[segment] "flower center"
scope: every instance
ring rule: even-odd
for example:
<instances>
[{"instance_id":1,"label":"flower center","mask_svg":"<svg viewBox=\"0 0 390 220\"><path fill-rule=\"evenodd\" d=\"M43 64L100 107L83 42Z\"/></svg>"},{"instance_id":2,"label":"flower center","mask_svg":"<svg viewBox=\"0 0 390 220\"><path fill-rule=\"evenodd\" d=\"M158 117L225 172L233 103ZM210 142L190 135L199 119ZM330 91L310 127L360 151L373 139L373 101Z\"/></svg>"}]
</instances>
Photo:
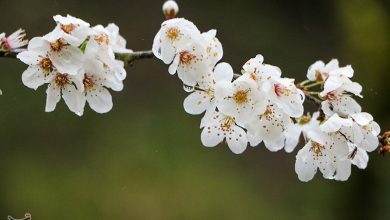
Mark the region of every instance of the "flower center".
<instances>
[{"instance_id":1,"label":"flower center","mask_svg":"<svg viewBox=\"0 0 390 220\"><path fill-rule=\"evenodd\" d=\"M326 149L325 148L324 146L312 140L311 143L312 147L311 145L310 151L312 151L315 155L315 156L319 157L317 156L323 156L322 150Z\"/></svg>"},{"instance_id":2,"label":"flower center","mask_svg":"<svg viewBox=\"0 0 390 220\"><path fill-rule=\"evenodd\" d=\"M223 123L221 124L221 128L224 132L225 131L229 130L231 126L235 123L235 118L230 116L225 116L223 120Z\"/></svg>"},{"instance_id":3,"label":"flower center","mask_svg":"<svg viewBox=\"0 0 390 220\"><path fill-rule=\"evenodd\" d=\"M338 99L337 95L335 93L331 92L330 92L326 94L326 99L330 101L333 101Z\"/></svg>"},{"instance_id":4,"label":"flower center","mask_svg":"<svg viewBox=\"0 0 390 220\"><path fill-rule=\"evenodd\" d=\"M61 88L63 88L65 85L70 84L70 80L68 74L65 74L57 73L55 79L55 84Z\"/></svg>"},{"instance_id":5,"label":"flower center","mask_svg":"<svg viewBox=\"0 0 390 220\"><path fill-rule=\"evenodd\" d=\"M256 74L252 72L252 73L249 74L250 78L256 81L257 79L257 78Z\"/></svg>"},{"instance_id":6,"label":"flower center","mask_svg":"<svg viewBox=\"0 0 390 220\"><path fill-rule=\"evenodd\" d=\"M180 30L178 28L174 27L170 28L169 28L166 33L167 37L172 41L174 41L178 39L180 35Z\"/></svg>"},{"instance_id":7,"label":"flower center","mask_svg":"<svg viewBox=\"0 0 390 220\"><path fill-rule=\"evenodd\" d=\"M274 91L277 96L285 95L287 96L291 94L291 90L290 90L283 86L279 84L274 84Z\"/></svg>"},{"instance_id":8,"label":"flower center","mask_svg":"<svg viewBox=\"0 0 390 220\"><path fill-rule=\"evenodd\" d=\"M67 45L67 44L63 38L60 38L54 42L50 43L50 47L52 51L57 52L61 51L64 46Z\"/></svg>"},{"instance_id":9,"label":"flower center","mask_svg":"<svg viewBox=\"0 0 390 220\"><path fill-rule=\"evenodd\" d=\"M1 47L0 49L2 49L4 51L10 51L12 47L9 42L7 38L5 36L2 41L0 43Z\"/></svg>"},{"instance_id":10,"label":"flower center","mask_svg":"<svg viewBox=\"0 0 390 220\"><path fill-rule=\"evenodd\" d=\"M86 73L84 76L83 82L85 90L90 91L92 90L95 84L95 83L92 76L88 76Z\"/></svg>"},{"instance_id":11,"label":"flower center","mask_svg":"<svg viewBox=\"0 0 390 220\"><path fill-rule=\"evenodd\" d=\"M274 113L272 108L270 107L272 106L267 106L265 112L258 118L263 119L264 119L268 121L271 121L273 119L273 115Z\"/></svg>"},{"instance_id":12,"label":"flower center","mask_svg":"<svg viewBox=\"0 0 390 220\"><path fill-rule=\"evenodd\" d=\"M108 35L103 33L104 34L101 34L97 36L94 37L96 38L94 38L96 42L100 45L104 44L108 45L109 43L109 37Z\"/></svg>"},{"instance_id":13,"label":"flower center","mask_svg":"<svg viewBox=\"0 0 390 220\"><path fill-rule=\"evenodd\" d=\"M234 101L238 104L242 104L247 102L248 100L247 94L249 91L250 90L243 91L245 90L239 90L241 91L237 91L233 96Z\"/></svg>"},{"instance_id":14,"label":"flower center","mask_svg":"<svg viewBox=\"0 0 390 220\"><path fill-rule=\"evenodd\" d=\"M73 24L66 24L68 25L61 24L60 26L63 31L68 34L74 30L76 26Z\"/></svg>"},{"instance_id":15,"label":"flower center","mask_svg":"<svg viewBox=\"0 0 390 220\"><path fill-rule=\"evenodd\" d=\"M46 72L50 72L51 71L53 67L52 63L50 59L46 57L47 58L43 58L40 62L40 65L42 69Z\"/></svg>"},{"instance_id":16,"label":"flower center","mask_svg":"<svg viewBox=\"0 0 390 220\"><path fill-rule=\"evenodd\" d=\"M180 63L183 64L187 65L191 64L192 60L197 56L193 55L187 51L183 51L181 52L180 53Z\"/></svg>"}]
</instances>

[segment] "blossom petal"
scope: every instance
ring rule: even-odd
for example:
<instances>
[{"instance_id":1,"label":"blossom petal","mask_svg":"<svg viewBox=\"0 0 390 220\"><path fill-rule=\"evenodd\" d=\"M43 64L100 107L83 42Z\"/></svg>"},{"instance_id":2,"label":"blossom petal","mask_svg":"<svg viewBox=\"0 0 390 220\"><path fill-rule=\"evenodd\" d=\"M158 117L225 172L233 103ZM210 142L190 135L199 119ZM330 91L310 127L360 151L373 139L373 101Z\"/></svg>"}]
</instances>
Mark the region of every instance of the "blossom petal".
<instances>
[{"instance_id":1,"label":"blossom petal","mask_svg":"<svg viewBox=\"0 0 390 220\"><path fill-rule=\"evenodd\" d=\"M35 65L39 64L40 60L40 53L33 51L24 51L16 55L18 56L16 57L24 63L28 65Z\"/></svg>"},{"instance_id":2,"label":"blossom petal","mask_svg":"<svg viewBox=\"0 0 390 220\"><path fill-rule=\"evenodd\" d=\"M240 154L244 152L247 146L248 142L245 131L241 128L237 126L233 126L231 131L228 135L227 133L226 140L228 145L231 151L236 154Z\"/></svg>"},{"instance_id":3,"label":"blossom petal","mask_svg":"<svg viewBox=\"0 0 390 220\"><path fill-rule=\"evenodd\" d=\"M113 106L112 97L108 90L103 87L99 87L101 88L96 88L96 89L86 93L86 98L91 108L98 113L106 113L110 111L111 110Z\"/></svg>"},{"instance_id":4,"label":"blossom petal","mask_svg":"<svg viewBox=\"0 0 390 220\"><path fill-rule=\"evenodd\" d=\"M348 127L352 126L352 122L350 119L346 119L339 117L336 113L329 118L322 124L320 126L321 130L328 133L331 132L335 132L340 130L342 126L344 126Z\"/></svg>"},{"instance_id":5,"label":"blossom petal","mask_svg":"<svg viewBox=\"0 0 390 220\"><path fill-rule=\"evenodd\" d=\"M59 53L55 52L49 53L49 56L52 62L59 72L64 73L66 73L72 75L77 75L82 65L82 61L83 55L80 49L70 46L65 46Z\"/></svg>"},{"instance_id":6,"label":"blossom petal","mask_svg":"<svg viewBox=\"0 0 390 220\"><path fill-rule=\"evenodd\" d=\"M233 70L230 64L223 62L224 63L220 63L215 67L214 72L214 78L216 82L221 81L228 81L230 82L233 78Z\"/></svg>"},{"instance_id":7,"label":"blossom petal","mask_svg":"<svg viewBox=\"0 0 390 220\"><path fill-rule=\"evenodd\" d=\"M297 174L300 181L307 182L311 180L313 178L317 171L317 167L315 164L311 154L309 150L310 149L308 144L312 144L309 141L298 153L296 157L295 170Z\"/></svg>"},{"instance_id":8,"label":"blossom petal","mask_svg":"<svg viewBox=\"0 0 390 220\"><path fill-rule=\"evenodd\" d=\"M373 118L371 114L365 112L361 112L361 113L352 114L350 115L356 123L360 125L360 126L364 126L368 125L372 120L373 122Z\"/></svg>"},{"instance_id":9,"label":"blossom petal","mask_svg":"<svg viewBox=\"0 0 390 220\"><path fill-rule=\"evenodd\" d=\"M84 108L86 100L84 93L77 90L75 86L71 85L66 85L62 90L62 96L69 109L73 112L79 116L82 116L84 111Z\"/></svg>"},{"instance_id":10,"label":"blossom petal","mask_svg":"<svg viewBox=\"0 0 390 220\"><path fill-rule=\"evenodd\" d=\"M365 169L367 166L367 162L368 164L369 157L366 151L359 148L357 148L357 153L356 151L355 155L351 161L351 162L359 168L361 169Z\"/></svg>"},{"instance_id":11,"label":"blossom petal","mask_svg":"<svg viewBox=\"0 0 390 220\"><path fill-rule=\"evenodd\" d=\"M335 177L334 175L335 180L344 181L348 180L348 179L351 174L351 162L347 159L343 159L338 161L337 160L336 167L336 172Z\"/></svg>"},{"instance_id":12,"label":"blossom petal","mask_svg":"<svg viewBox=\"0 0 390 220\"><path fill-rule=\"evenodd\" d=\"M196 91L187 96L183 103L185 111L190 114L196 115L200 114L206 110L211 104L211 98L206 92L200 91Z\"/></svg>"},{"instance_id":13,"label":"blossom petal","mask_svg":"<svg viewBox=\"0 0 390 220\"><path fill-rule=\"evenodd\" d=\"M202 131L201 136L201 141L204 146L209 147L213 147L217 145L223 141L224 137L224 136L220 129L218 124L208 124L210 125L206 125Z\"/></svg>"},{"instance_id":14,"label":"blossom petal","mask_svg":"<svg viewBox=\"0 0 390 220\"><path fill-rule=\"evenodd\" d=\"M48 112L52 112L56 108L56 104L58 103L61 98L61 92L60 88L52 84L49 84L47 89L46 92L47 96L46 103L45 111Z\"/></svg>"},{"instance_id":15,"label":"blossom petal","mask_svg":"<svg viewBox=\"0 0 390 220\"><path fill-rule=\"evenodd\" d=\"M24 85L28 87L36 90L39 86L43 85L46 81L45 73L43 73L41 69L39 67L35 66L30 66L23 72L22 77L22 81Z\"/></svg>"}]
</instances>

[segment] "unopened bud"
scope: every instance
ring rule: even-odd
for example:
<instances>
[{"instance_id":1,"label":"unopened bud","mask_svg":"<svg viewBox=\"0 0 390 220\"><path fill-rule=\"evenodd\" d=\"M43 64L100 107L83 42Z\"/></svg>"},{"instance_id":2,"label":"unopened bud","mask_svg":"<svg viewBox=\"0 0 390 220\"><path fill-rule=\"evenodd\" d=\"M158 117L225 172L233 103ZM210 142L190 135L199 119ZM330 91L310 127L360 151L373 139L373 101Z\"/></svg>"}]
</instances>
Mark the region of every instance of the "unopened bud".
<instances>
[{"instance_id":1,"label":"unopened bud","mask_svg":"<svg viewBox=\"0 0 390 220\"><path fill-rule=\"evenodd\" d=\"M162 8L163 12L164 15L166 20L168 20L174 18L175 18L179 11L179 8L177 3L173 0L169 0L164 3Z\"/></svg>"},{"instance_id":2,"label":"unopened bud","mask_svg":"<svg viewBox=\"0 0 390 220\"><path fill-rule=\"evenodd\" d=\"M379 149L379 153L384 156L385 154L390 152L390 131L385 132L382 136L379 136L380 143L381 147Z\"/></svg>"}]
</instances>

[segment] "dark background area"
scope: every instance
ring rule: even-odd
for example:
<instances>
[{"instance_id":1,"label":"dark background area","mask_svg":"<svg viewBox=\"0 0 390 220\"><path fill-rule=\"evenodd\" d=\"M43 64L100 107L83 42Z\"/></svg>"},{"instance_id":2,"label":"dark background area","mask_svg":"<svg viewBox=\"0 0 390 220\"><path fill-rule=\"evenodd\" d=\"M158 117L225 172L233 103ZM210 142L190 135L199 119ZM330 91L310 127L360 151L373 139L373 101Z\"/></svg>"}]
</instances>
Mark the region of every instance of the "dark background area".
<instances>
[{"instance_id":1,"label":"dark background area","mask_svg":"<svg viewBox=\"0 0 390 220\"><path fill-rule=\"evenodd\" d=\"M267 219L390 219L390 155L381 158L376 152L370 153L370 161L366 171L353 167L352 174L347 182L328 181L317 175L310 183L300 183L294 171L296 150L291 155L284 152L271 153L262 146L247 149L242 155L233 155L225 145L207 149L201 145L199 125L201 117L186 114L181 105L186 95L178 79L167 74L168 66L155 59L137 61L132 67L128 67L124 91L113 94L114 108L109 114L100 115L87 108L84 117L79 117L69 111L62 100L53 113L44 113L46 95L44 86L35 91L23 86L20 76L27 66L16 60L0 59L0 87L3 91L0 102L0 219L6 219L8 214L19 218L29 211L35 219ZM364 99L359 100L364 110L371 113L384 130L390 128L389 103L390 45L389 2L384 0L263 1L247 0L213 1L207 0L179 0L180 15L194 22L202 32L215 28L224 48L224 61L231 63L237 73L248 59L259 53L265 55L265 62L281 67L284 76L304 80L309 65L320 59L327 62L332 58L339 58L341 65L352 64L355 71L354 80L362 84ZM29 37L44 35L55 27L52 15L68 13L85 20L93 25L114 22L120 27L121 34L127 39L129 48L136 50L150 49L153 38L162 21L161 8L163 1L90 1L0 0L0 32L11 33L19 27L25 28Z\"/></svg>"}]
</instances>

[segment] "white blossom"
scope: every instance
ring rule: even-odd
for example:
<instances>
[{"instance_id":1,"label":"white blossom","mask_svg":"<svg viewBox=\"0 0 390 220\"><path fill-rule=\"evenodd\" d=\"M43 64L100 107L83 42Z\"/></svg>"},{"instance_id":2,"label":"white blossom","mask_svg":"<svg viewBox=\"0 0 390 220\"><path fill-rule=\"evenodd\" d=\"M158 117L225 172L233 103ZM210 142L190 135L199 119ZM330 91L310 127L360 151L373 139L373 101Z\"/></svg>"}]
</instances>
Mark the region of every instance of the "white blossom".
<instances>
[{"instance_id":1,"label":"white blossom","mask_svg":"<svg viewBox=\"0 0 390 220\"><path fill-rule=\"evenodd\" d=\"M361 107L351 95L352 94L356 96L361 97L362 86L359 83L353 82L346 76L343 73L332 75L327 78L324 84L324 88L320 95L325 99L322 103L322 109L326 115L331 115L336 112L342 116L347 116L350 114L361 112Z\"/></svg>"},{"instance_id":2,"label":"white blossom","mask_svg":"<svg viewBox=\"0 0 390 220\"><path fill-rule=\"evenodd\" d=\"M155 36L152 49L155 56L163 61L164 63L169 64L172 62L177 53L183 49L187 44L192 43L193 38L199 38L200 32L195 25L191 22L183 18L176 18L165 21L163 24L162 22L161 28Z\"/></svg>"},{"instance_id":3,"label":"white blossom","mask_svg":"<svg viewBox=\"0 0 390 220\"><path fill-rule=\"evenodd\" d=\"M263 142L266 147L271 151L277 151L285 147L286 136L287 128L292 122L291 118L282 111L276 106L269 104L266 108L266 110L263 114L259 115L251 120L246 126L248 139L251 146L256 146Z\"/></svg>"},{"instance_id":4,"label":"white blossom","mask_svg":"<svg viewBox=\"0 0 390 220\"><path fill-rule=\"evenodd\" d=\"M113 105L111 95L108 89L120 92L123 88L123 81L126 76L126 71L123 62L115 59L115 52L132 52L126 48L126 43L123 38L119 35L119 30L117 26L113 24L108 25L106 29L101 25L97 25L93 27L80 19L71 16L63 17L58 15L53 17L57 24L56 28L51 32L43 37L34 37L29 43L27 50L18 54L18 58L29 66L22 76L22 80L25 85L30 88L35 89L44 84L48 83L46 107L45 110L49 112L54 110L57 104L62 97L70 110L80 116L83 114L85 103L88 102L91 108L98 113L105 113L111 110Z\"/></svg>"},{"instance_id":5,"label":"white blossom","mask_svg":"<svg viewBox=\"0 0 390 220\"><path fill-rule=\"evenodd\" d=\"M90 24L82 20L69 15L68 14L66 18L60 15L53 16L53 18L57 24L56 28L48 34L43 37L50 42L54 42L60 39L62 39L69 44L75 47L79 47L84 41L87 37L89 33L90 29Z\"/></svg>"},{"instance_id":6,"label":"white blossom","mask_svg":"<svg viewBox=\"0 0 390 220\"><path fill-rule=\"evenodd\" d=\"M0 50L8 52L24 46L28 44L28 40L25 39L26 35L25 30L22 29L18 29L18 30L11 34L10 36L6 37L5 33L1 33L0 36Z\"/></svg>"},{"instance_id":7,"label":"white blossom","mask_svg":"<svg viewBox=\"0 0 390 220\"><path fill-rule=\"evenodd\" d=\"M187 113L196 115L202 113L207 110L214 111L215 107L215 83L222 82L230 82L233 77L233 71L231 67L228 63L220 63L215 67L214 71L210 76L209 80L204 80L203 83L200 83L198 88L188 96L184 101L184 108Z\"/></svg>"},{"instance_id":8,"label":"white blossom","mask_svg":"<svg viewBox=\"0 0 390 220\"><path fill-rule=\"evenodd\" d=\"M237 122L241 124L246 124L256 116L262 114L266 109L266 101L263 93L259 92L257 83L250 78L245 75L238 78L232 82L226 81L217 82L215 86L215 95L217 102L217 106L219 110L225 114L231 115L236 118Z\"/></svg>"},{"instance_id":9,"label":"white blossom","mask_svg":"<svg viewBox=\"0 0 390 220\"><path fill-rule=\"evenodd\" d=\"M126 40L121 36L119 32L119 28L116 24L112 23L110 23L105 28L108 32L110 40L109 39L109 44L114 52L117 53L129 53L134 52L130 49L127 49L126 46Z\"/></svg>"},{"instance_id":10,"label":"white blossom","mask_svg":"<svg viewBox=\"0 0 390 220\"><path fill-rule=\"evenodd\" d=\"M83 97L83 93L84 88L82 80L82 75L71 75L64 73L60 73L58 72L49 79L49 83L48 87L46 91L47 95L46 106L45 111L48 112L55 111L56 105L60 100L61 96L71 111L80 116L83 115L85 103Z\"/></svg>"},{"instance_id":11,"label":"white blossom","mask_svg":"<svg viewBox=\"0 0 390 220\"><path fill-rule=\"evenodd\" d=\"M208 120L207 119L201 134L201 140L203 145L207 147L212 147L216 146L224 140L226 140L226 142L231 151L236 154L240 154L246 149L248 142L246 133L244 129L236 124L236 121L234 117L215 111Z\"/></svg>"},{"instance_id":12,"label":"white blossom","mask_svg":"<svg viewBox=\"0 0 390 220\"><path fill-rule=\"evenodd\" d=\"M329 76L337 74L342 74L347 77L350 78L353 76L353 72L352 67L348 66L341 68L339 66L339 62L337 59L333 59L328 63L326 64L322 61L318 61L316 62L310 66L307 72L307 78L312 81L325 81Z\"/></svg>"}]
</instances>

